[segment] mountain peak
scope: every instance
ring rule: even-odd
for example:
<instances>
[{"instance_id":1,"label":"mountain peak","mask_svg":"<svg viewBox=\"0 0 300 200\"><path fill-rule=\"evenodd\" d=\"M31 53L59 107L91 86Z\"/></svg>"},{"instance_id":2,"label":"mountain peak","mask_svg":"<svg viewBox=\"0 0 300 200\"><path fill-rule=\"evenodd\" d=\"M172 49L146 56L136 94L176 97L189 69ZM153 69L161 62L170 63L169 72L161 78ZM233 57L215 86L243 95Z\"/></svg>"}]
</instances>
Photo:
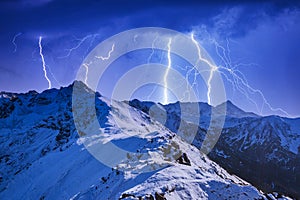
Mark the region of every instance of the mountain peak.
<instances>
[{"instance_id":1,"label":"mountain peak","mask_svg":"<svg viewBox=\"0 0 300 200\"><path fill-rule=\"evenodd\" d=\"M97 117L100 127L94 127L93 115L89 115L89 109L85 109L83 104L79 104L76 111L72 110L72 97L74 88L78 89L80 103L88 103L86 97L94 97L95 93L87 85L80 81L75 81L68 86L58 89L52 88L41 93L31 92L24 94L11 94L16 97L0 99L0 128L2 136L0 142L3 154L1 163L0 184L0 199L18 199L25 198L42 199L58 199L63 195L67 199L89 199L93 198L110 199L122 199L129 197L136 199L161 195L168 199L202 199L206 197L210 199L228 199L234 196L240 198L261 199L266 196L248 183L229 174L206 156L197 148L176 135L179 128L181 113L179 103L164 105L159 104L159 109L150 110L160 115L160 109L165 109L167 114L161 116L162 124L148 111L155 103L136 100L129 102L116 102L113 106L105 103L99 98L99 103L95 103ZM200 142L208 127L209 120L206 116L210 114L212 107L205 103L200 105L202 121L194 121L193 114L200 114L192 109L198 102L182 104L189 112L188 124L184 122L188 134L195 126L199 132L196 137ZM236 115L247 115L231 102L227 101L228 114ZM80 123L81 128L75 127L74 112L83 117L75 123ZM93 154L89 151L83 151L84 147L93 149L97 151ZM105 149L106 145L114 146L114 152L109 149ZM24 181L28 180L29 184L23 185ZM142 174L137 174L140 172L149 172ZM63 188L63 192L58 188ZM239 126L236 130L240 131Z\"/></svg>"},{"instance_id":2,"label":"mountain peak","mask_svg":"<svg viewBox=\"0 0 300 200\"><path fill-rule=\"evenodd\" d=\"M228 100L216 106L216 109L220 109L224 106L226 106L226 116L239 118L246 117L258 117L258 115L254 113L250 112L247 112L243 110L237 106L229 100Z\"/></svg>"}]
</instances>

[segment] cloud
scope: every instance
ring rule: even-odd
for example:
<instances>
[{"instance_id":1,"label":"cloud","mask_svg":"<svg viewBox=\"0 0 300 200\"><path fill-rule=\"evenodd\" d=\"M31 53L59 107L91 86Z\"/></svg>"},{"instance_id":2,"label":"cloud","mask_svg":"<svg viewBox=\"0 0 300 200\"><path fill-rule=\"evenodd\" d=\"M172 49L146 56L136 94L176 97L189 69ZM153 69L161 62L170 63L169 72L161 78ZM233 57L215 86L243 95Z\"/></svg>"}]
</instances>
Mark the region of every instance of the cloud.
<instances>
[{"instance_id":1,"label":"cloud","mask_svg":"<svg viewBox=\"0 0 300 200\"><path fill-rule=\"evenodd\" d=\"M251 31L255 30L259 26L260 26L271 21L277 20L277 22L271 22L275 24L280 23L283 27L287 26L294 21L292 16L300 10L300 7L296 4L292 6L287 3L285 4L271 3L267 1L261 4L236 4L232 6L226 6L221 8L217 14L213 16L205 22L194 26L193 25L192 29L204 38L210 36L216 39L220 40L228 38L237 38L244 37ZM288 19L291 18L292 20Z\"/></svg>"},{"instance_id":2,"label":"cloud","mask_svg":"<svg viewBox=\"0 0 300 200\"><path fill-rule=\"evenodd\" d=\"M270 104L276 108L276 105L285 109L291 114L299 115L299 108L297 100L300 95L300 89L297 83L300 70L299 65L300 61L298 53L300 50L299 36L300 32L300 9L297 7L274 7L269 4L259 7L236 6L223 8L220 13L211 18L208 24L201 24L193 28L197 37L209 52L212 56L218 65L226 66L227 62L231 67L241 62L247 65L236 65L243 67L238 68L244 75L254 88L260 89ZM227 95L236 103L245 110L249 110L256 111L251 103L241 100L241 95ZM260 103L262 98L253 92L252 96ZM264 114L275 114L264 106ZM225 49L215 48L215 41ZM257 63L252 66L246 63Z\"/></svg>"},{"instance_id":3,"label":"cloud","mask_svg":"<svg viewBox=\"0 0 300 200\"><path fill-rule=\"evenodd\" d=\"M213 27L214 31L219 33L222 34L231 35L238 21L243 13L243 7L238 6L240 7L225 8L221 13L216 16L212 18L213 23Z\"/></svg>"},{"instance_id":4,"label":"cloud","mask_svg":"<svg viewBox=\"0 0 300 200\"><path fill-rule=\"evenodd\" d=\"M43 6L49 3L55 1L53 0L5 0L0 3L1 7L6 9L13 10L21 10L30 8L34 7L38 7Z\"/></svg>"},{"instance_id":5,"label":"cloud","mask_svg":"<svg viewBox=\"0 0 300 200\"><path fill-rule=\"evenodd\" d=\"M21 74L17 72L12 69L6 68L8 67L0 66L0 71L1 77L5 76L9 78L14 78L23 76Z\"/></svg>"}]
</instances>

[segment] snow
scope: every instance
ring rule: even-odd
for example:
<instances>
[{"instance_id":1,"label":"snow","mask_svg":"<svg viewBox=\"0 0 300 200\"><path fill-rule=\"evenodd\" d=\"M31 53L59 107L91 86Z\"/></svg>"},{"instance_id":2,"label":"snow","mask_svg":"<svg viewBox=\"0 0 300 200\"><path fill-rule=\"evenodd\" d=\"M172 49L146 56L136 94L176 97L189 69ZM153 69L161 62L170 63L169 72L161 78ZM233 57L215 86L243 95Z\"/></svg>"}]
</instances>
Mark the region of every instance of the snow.
<instances>
[{"instance_id":1,"label":"snow","mask_svg":"<svg viewBox=\"0 0 300 200\"><path fill-rule=\"evenodd\" d=\"M0 103L5 100L17 97L19 101L7 101L14 104L15 108L9 116L0 118L0 142L1 146L0 155L1 159L0 172L1 177L0 188L0 199L118 199L128 195L127 199L138 197L155 196L155 193L163 195L168 199L248 199L261 198L266 199L265 195L244 180L229 174L222 168L200 152L197 148L188 143L144 112L132 107L125 102L110 101L96 94L96 105L98 109L100 129L79 137L74 125L71 104L72 85L66 88L48 90L40 94L33 92L25 94L17 94L1 93ZM96 151L101 158L112 159L114 166L107 166L90 153L90 148L103 150L103 146L108 145L121 149L125 156L115 153L119 151ZM190 165L179 163L178 158L185 153L190 161ZM193 121L192 116L186 116ZM83 108L77 112L84 112ZM90 92L87 88L86 92Z\"/></svg>"}]
</instances>

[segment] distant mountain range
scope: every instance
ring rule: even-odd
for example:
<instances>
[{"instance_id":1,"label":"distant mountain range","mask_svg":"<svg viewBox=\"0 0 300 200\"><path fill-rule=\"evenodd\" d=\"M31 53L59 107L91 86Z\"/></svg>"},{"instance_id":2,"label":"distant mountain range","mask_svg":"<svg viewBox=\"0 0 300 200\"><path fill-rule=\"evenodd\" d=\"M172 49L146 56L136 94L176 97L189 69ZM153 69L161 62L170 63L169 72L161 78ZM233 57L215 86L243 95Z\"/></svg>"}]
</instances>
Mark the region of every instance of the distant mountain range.
<instances>
[{"instance_id":1,"label":"distant mountain range","mask_svg":"<svg viewBox=\"0 0 300 200\"><path fill-rule=\"evenodd\" d=\"M111 101L92 91L82 83L76 81L72 85L58 89L52 89L39 93L33 91L23 94L0 92L0 199L140 199L289 199L286 195L299 199L300 157L298 152L300 143L300 119L291 119L275 116L263 117L243 111L229 102L225 102L227 111L221 136L213 150L206 156L199 150L206 135L212 109L219 110L204 103L199 103L200 111L200 119L196 122L191 109L189 122L183 122L185 126L197 126L197 133L191 145L181 137L178 131L181 115L179 103L164 105L135 100L128 102ZM82 123L87 129L76 129L73 116L72 97L74 87L79 87L83 107L75 111L82 117ZM96 118L101 128L94 130L88 110L83 110L87 96L95 96ZM126 152L124 157L116 151L109 151L105 148L109 143ZM180 105L192 108L194 103L184 103ZM98 155L91 155L91 149L99 149L93 152ZM113 166L105 165L108 163L117 163ZM101 163L98 159L105 159Z\"/></svg>"},{"instance_id":2,"label":"distant mountain range","mask_svg":"<svg viewBox=\"0 0 300 200\"><path fill-rule=\"evenodd\" d=\"M207 156L223 167L229 172L237 175L250 182L260 189L267 192L276 191L293 196L300 200L300 118L292 119L275 116L268 116L264 117L251 113L243 111L229 101L226 101L226 116L224 126L219 139L213 150ZM199 121L193 123L198 126L198 132L192 144L200 149L208 128L210 121L211 109L219 109L218 106L214 108L205 103L198 103L201 115ZM163 110L167 112L167 119L164 124L168 128L176 133L178 129L180 121L180 107L185 106L196 107L191 103L176 103L167 105L159 105ZM129 105L149 113L150 108L155 104L151 102L141 102L137 100L132 100Z\"/></svg>"}]
</instances>

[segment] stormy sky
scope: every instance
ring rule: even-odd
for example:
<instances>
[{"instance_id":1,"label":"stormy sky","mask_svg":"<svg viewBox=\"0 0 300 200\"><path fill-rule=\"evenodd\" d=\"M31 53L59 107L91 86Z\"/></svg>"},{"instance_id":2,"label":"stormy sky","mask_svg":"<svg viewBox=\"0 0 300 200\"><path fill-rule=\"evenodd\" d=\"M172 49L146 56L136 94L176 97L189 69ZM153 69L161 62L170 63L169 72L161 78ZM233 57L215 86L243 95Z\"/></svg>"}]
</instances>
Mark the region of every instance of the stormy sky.
<instances>
[{"instance_id":1,"label":"stormy sky","mask_svg":"<svg viewBox=\"0 0 300 200\"><path fill-rule=\"evenodd\" d=\"M25 92L31 90L43 91L49 87L43 72L41 58L39 52L39 36L43 38L43 49L48 75L53 87L57 88L68 85L74 81L77 72L84 59L93 48L107 38L125 30L142 27L161 27L175 30L184 33L194 33L201 45L205 48L217 65L224 65L229 64L237 70L239 74L255 92L250 90L240 91L229 83L225 83L227 98L243 109L265 115L274 114L287 115L280 111L272 111L271 108L281 108L291 116L300 116L300 86L299 82L300 68L300 17L299 2L295 1L157 1L146 0L142 1L134 0L130 1L60 0L5 0L0 2L0 91ZM216 48L216 44L220 45L224 50ZM249 100L249 96L254 102Z\"/></svg>"}]
</instances>

